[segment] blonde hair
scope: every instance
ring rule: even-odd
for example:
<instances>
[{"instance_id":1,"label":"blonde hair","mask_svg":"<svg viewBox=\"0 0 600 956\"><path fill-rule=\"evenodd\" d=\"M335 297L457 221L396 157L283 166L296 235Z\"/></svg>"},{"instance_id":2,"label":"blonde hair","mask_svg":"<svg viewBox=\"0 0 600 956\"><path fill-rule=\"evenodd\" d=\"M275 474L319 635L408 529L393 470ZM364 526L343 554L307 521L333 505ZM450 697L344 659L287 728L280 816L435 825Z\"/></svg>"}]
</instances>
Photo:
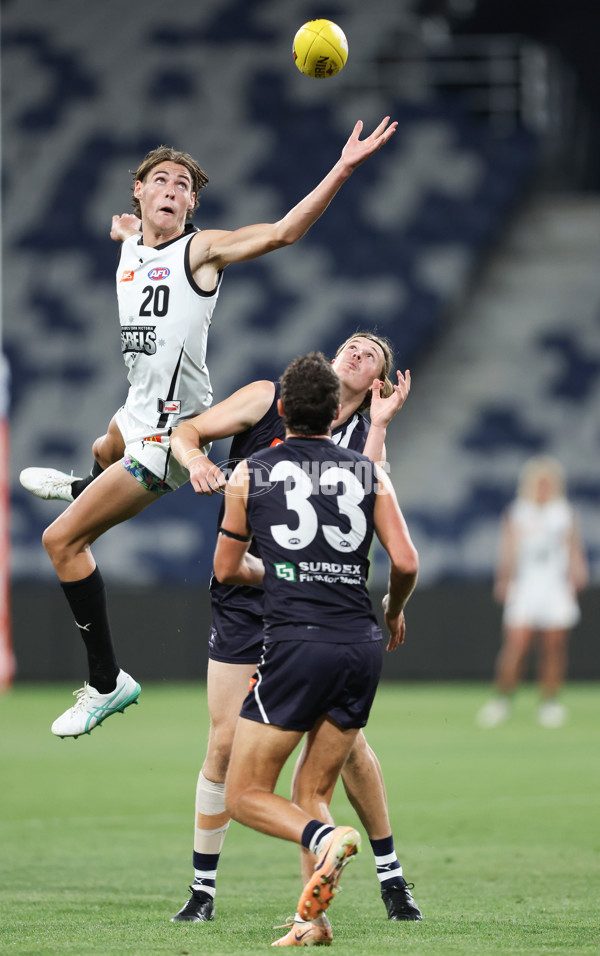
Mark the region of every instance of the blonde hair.
<instances>
[{"instance_id":1,"label":"blonde hair","mask_svg":"<svg viewBox=\"0 0 600 956\"><path fill-rule=\"evenodd\" d=\"M540 455L529 459L522 467L519 477L517 493L519 498L531 500L535 498L536 488L540 479L546 478L550 483L554 492L552 497L559 498L564 496L566 488L564 469L558 460L550 456Z\"/></svg>"},{"instance_id":2,"label":"blonde hair","mask_svg":"<svg viewBox=\"0 0 600 956\"><path fill-rule=\"evenodd\" d=\"M356 331L339 346L335 354L334 361L349 344L358 338L364 338L374 343L382 350L384 358L382 367L379 373L379 377L384 383L381 393L382 397L387 398L393 393L393 384L389 376L392 369L394 360L393 351L393 347L390 341L386 338L367 331ZM370 407L371 400L371 391L369 389L357 411L362 411Z\"/></svg>"}]
</instances>

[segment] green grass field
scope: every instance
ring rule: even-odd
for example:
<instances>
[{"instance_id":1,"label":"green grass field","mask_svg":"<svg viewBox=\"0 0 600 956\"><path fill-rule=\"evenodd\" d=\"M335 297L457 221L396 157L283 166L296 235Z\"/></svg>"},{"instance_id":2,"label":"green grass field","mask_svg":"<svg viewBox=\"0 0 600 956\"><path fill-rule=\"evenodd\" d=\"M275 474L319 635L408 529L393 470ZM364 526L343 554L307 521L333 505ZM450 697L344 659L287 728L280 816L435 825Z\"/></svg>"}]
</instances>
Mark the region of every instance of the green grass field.
<instances>
[{"instance_id":1,"label":"green grass field","mask_svg":"<svg viewBox=\"0 0 600 956\"><path fill-rule=\"evenodd\" d=\"M186 900L192 876L191 845L195 783L208 731L204 686L148 684L143 687L139 704L78 741L54 739L49 730L51 721L67 706L72 687L20 685L0 699L0 952L8 954L120 954L263 954L283 931L272 929L293 914L300 888L297 848L231 824L219 869L216 920L209 924L171 924L169 919ZM479 730L473 717L489 690L482 685L385 685L381 686L367 734L384 767L397 851L424 915L422 923L389 923L382 905L369 843L344 874L341 892L331 909L335 953L368 956L399 952L417 956L506 954L597 953L599 948L600 802L600 696L595 685L570 685L563 696L572 716L564 728L549 731L535 724L535 690L523 688L510 723L493 731ZM333 799L336 822L358 824L340 786ZM280 792L288 791L287 767Z\"/></svg>"}]
</instances>

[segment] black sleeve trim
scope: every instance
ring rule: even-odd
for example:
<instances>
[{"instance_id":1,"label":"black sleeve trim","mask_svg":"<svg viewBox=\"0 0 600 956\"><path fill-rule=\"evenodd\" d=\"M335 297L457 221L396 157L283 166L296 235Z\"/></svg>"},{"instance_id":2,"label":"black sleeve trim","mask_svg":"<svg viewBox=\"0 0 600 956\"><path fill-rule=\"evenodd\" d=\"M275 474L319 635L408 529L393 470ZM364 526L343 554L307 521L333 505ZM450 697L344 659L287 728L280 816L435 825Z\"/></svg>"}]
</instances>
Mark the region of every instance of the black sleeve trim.
<instances>
[{"instance_id":1,"label":"black sleeve trim","mask_svg":"<svg viewBox=\"0 0 600 956\"><path fill-rule=\"evenodd\" d=\"M199 295L205 297L210 297L214 296L219 288L223 274L222 271L218 273L217 283L212 291L208 292L200 288L195 281L191 270L190 261L190 246L193 236L191 236L186 246L184 254L184 267L186 276L191 287Z\"/></svg>"},{"instance_id":2,"label":"black sleeve trim","mask_svg":"<svg viewBox=\"0 0 600 956\"><path fill-rule=\"evenodd\" d=\"M237 534L220 527L217 532L229 538L242 542L249 542L252 540L252 536L245 536Z\"/></svg>"}]
</instances>

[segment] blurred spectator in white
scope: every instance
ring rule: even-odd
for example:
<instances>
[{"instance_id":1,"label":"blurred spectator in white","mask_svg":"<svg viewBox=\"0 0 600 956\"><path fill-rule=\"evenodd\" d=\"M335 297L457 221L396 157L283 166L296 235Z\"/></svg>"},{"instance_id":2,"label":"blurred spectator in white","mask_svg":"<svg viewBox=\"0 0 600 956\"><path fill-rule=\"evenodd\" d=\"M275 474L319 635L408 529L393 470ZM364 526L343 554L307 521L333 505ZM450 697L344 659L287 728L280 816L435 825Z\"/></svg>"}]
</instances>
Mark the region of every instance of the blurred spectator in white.
<instances>
[{"instance_id":1,"label":"blurred spectator in white","mask_svg":"<svg viewBox=\"0 0 600 956\"><path fill-rule=\"evenodd\" d=\"M477 716L478 725L487 728L498 726L510 716L512 695L522 679L526 662L537 637L538 663L538 679L541 696L538 712L539 724L552 728L562 726L567 716L565 706L557 700L567 672L569 632L581 617L577 596L587 583L588 571L576 513L566 497L564 472L559 462L547 455L527 460L521 472L516 499L510 504L502 518L499 556L493 595L503 606L503 638L495 669L495 696L482 707Z\"/></svg>"}]
</instances>

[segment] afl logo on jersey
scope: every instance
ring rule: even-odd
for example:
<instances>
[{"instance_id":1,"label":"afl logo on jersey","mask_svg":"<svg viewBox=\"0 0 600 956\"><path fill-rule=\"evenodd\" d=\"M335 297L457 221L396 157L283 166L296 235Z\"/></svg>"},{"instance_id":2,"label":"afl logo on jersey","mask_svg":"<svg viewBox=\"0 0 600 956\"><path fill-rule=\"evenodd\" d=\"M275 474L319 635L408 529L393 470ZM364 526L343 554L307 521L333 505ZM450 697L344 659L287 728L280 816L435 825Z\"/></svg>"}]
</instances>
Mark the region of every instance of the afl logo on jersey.
<instances>
[{"instance_id":1,"label":"afl logo on jersey","mask_svg":"<svg viewBox=\"0 0 600 956\"><path fill-rule=\"evenodd\" d=\"M151 269L148 273L148 278L152 280L158 280L165 279L169 276L170 272L169 268L165 267L159 267Z\"/></svg>"}]
</instances>

